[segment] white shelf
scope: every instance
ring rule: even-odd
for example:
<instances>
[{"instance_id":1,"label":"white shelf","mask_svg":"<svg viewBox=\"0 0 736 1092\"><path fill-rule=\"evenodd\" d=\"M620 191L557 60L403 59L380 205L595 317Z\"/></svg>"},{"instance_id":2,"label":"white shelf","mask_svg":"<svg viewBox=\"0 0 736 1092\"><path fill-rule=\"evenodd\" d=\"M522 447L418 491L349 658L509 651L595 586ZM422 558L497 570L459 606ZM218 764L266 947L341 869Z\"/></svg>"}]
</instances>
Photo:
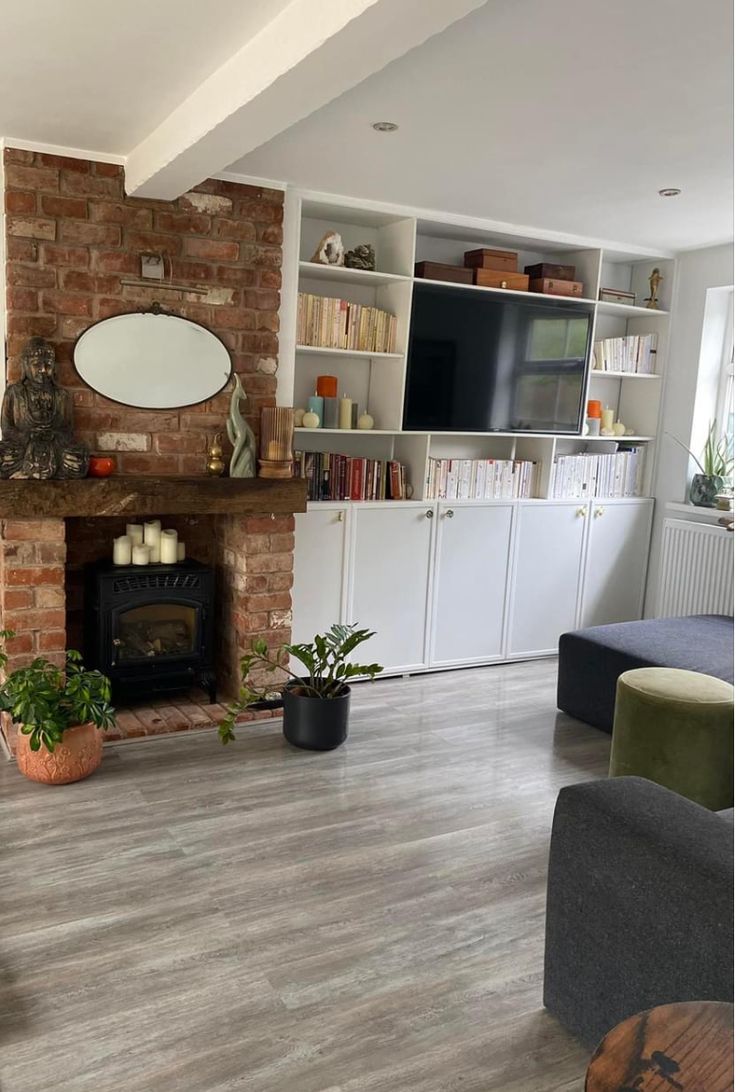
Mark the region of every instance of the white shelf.
<instances>
[{"instance_id":1,"label":"white shelf","mask_svg":"<svg viewBox=\"0 0 736 1092\"><path fill-rule=\"evenodd\" d=\"M410 282L412 278L404 275L356 269L343 266L328 265L302 260L299 264L299 276L328 282L377 287L398 282Z\"/></svg>"},{"instance_id":2,"label":"white shelf","mask_svg":"<svg viewBox=\"0 0 736 1092\"><path fill-rule=\"evenodd\" d=\"M625 379L648 380L657 380L661 378L660 374L635 373L619 371L608 371L597 369L591 369L590 374L591 379L598 378Z\"/></svg>"},{"instance_id":3,"label":"white shelf","mask_svg":"<svg viewBox=\"0 0 736 1092\"><path fill-rule=\"evenodd\" d=\"M361 358L403 359L403 353L389 353L383 352L361 351L349 349L344 349L301 345L297 345L295 350L299 353L324 356L334 356L346 358L354 357Z\"/></svg>"},{"instance_id":4,"label":"white shelf","mask_svg":"<svg viewBox=\"0 0 736 1092\"><path fill-rule=\"evenodd\" d=\"M374 435L389 436L402 435L401 430L367 429L361 429L357 428L353 429L327 428L321 427L315 428L295 427L294 433L316 435L323 434L330 435L369 436Z\"/></svg>"},{"instance_id":5,"label":"white shelf","mask_svg":"<svg viewBox=\"0 0 736 1092\"><path fill-rule=\"evenodd\" d=\"M564 302L570 304L582 304L595 305L596 301L592 299L584 297L567 296L509 289L489 287L480 285L460 283L456 282L435 280L428 278L414 277L414 283L418 285L424 284L434 286L457 288L464 291L481 292L504 296L523 297L532 301L543 301L548 300Z\"/></svg>"},{"instance_id":6,"label":"white shelf","mask_svg":"<svg viewBox=\"0 0 736 1092\"><path fill-rule=\"evenodd\" d=\"M642 306L611 302L602 301L598 300L597 305L599 312L608 315L626 317L665 317L669 315L669 312L661 309L650 309Z\"/></svg>"}]
</instances>

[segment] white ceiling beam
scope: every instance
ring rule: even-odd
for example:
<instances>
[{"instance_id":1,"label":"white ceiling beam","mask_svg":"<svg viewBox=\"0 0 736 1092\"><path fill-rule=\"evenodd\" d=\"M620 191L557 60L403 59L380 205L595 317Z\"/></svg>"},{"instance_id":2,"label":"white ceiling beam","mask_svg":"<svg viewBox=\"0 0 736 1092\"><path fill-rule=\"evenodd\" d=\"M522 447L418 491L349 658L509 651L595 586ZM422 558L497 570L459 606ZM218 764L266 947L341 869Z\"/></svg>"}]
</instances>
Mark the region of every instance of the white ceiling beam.
<instances>
[{"instance_id":1,"label":"white ceiling beam","mask_svg":"<svg viewBox=\"0 0 736 1092\"><path fill-rule=\"evenodd\" d=\"M170 200L229 165L486 2L482 0L292 0L281 12L211 75L126 157L126 190L130 195ZM325 148L325 155L340 155L340 148Z\"/></svg>"}]
</instances>

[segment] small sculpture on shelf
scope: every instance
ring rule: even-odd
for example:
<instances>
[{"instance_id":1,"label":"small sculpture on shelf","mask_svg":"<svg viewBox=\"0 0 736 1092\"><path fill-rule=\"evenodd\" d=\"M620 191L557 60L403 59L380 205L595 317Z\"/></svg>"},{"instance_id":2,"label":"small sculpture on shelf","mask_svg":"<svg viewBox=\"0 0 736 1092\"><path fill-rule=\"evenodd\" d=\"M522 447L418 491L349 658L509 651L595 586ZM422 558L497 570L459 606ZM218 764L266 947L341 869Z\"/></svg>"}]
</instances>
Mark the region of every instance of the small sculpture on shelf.
<instances>
[{"instance_id":1,"label":"small sculpture on shelf","mask_svg":"<svg viewBox=\"0 0 736 1092\"><path fill-rule=\"evenodd\" d=\"M208 450L206 468L208 475L213 476L222 476L225 469L225 464L223 458L223 451L220 433L216 433Z\"/></svg>"},{"instance_id":2,"label":"small sculpture on shelf","mask_svg":"<svg viewBox=\"0 0 736 1092\"><path fill-rule=\"evenodd\" d=\"M344 259L344 263L346 267L356 269L370 271L375 271L376 267L376 261L375 250L371 244L367 243L358 245L353 249L345 252Z\"/></svg>"},{"instance_id":3,"label":"small sculpture on shelf","mask_svg":"<svg viewBox=\"0 0 736 1092\"><path fill-rule=\"evenodd\" d=\"M3 438L0 442L0 479L61 479L82 478L87 475L90 454L85 444L74 440L72 429L72 408L70 395L56 384L56 359L54 347L42 337L32 337L21 352L21 379L7 387L2 405L1 420Z\"/></svg>"},{"instance_id":4,"label":"small sculpture on shelf","mask_svg":"<svg viewBox=\"0 0 736 1092\"><path fill-rule=\"evenodd\" d=\"M325 234L320 241L310 261L319 264L343 266L345 257L343 242L340 234L334 231L330 231Z\"/></svg>"},{"instance_id":5,"label":"small sculpture on shelf","mask_svg":"<svg viewBox=\"0 0 736 1092\"><path fill-rule=\"evenodd\" d=\"M646 301L646 305L647 309L657 309L658 301L658 289L664 278L660 273L659 267L655 267L649 277L649 282L650 294Z\"/></svg>"},{"instance_id":6,"label":"small sculpture on shelf","mask_svg":"<svg viewBox=\"0 0 736 1092\"><path fill-rule=\"evenodd\" d=\"M230 463L230 476L236 478L251 478L256 476L255 452L256 448L255 434L246 421L240 409L241 401L246 401L246 396L239 376L235 375L235 384L231 398L229 417L226 428L229 439L233 446L233 452Z\"/></svg>"}]
</instances>

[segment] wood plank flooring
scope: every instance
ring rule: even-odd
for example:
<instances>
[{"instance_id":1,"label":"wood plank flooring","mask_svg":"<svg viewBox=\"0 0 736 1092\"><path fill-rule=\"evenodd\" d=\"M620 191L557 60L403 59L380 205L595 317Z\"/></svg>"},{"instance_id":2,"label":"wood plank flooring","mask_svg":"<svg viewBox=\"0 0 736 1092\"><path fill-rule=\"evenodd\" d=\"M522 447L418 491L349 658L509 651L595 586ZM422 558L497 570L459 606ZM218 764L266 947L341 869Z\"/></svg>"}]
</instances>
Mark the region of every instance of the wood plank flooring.
<instances>
[{"instance_id":1,"label":"wood plank flooring","mask_svg":"<svg viewBox=\"0 0 736 1092\"><path fill-rule=\"evenodd\" d=\"M208 733L108 747L102 769L88 781L54 790L29 783L9 763L1 766L0 1092L553 1092L580 1092L589 1055L541 1007L545 877L550 824L557 790L567 784L606 775L609 737L555 712L556 661L540 661L366 684L355 687L349 743L329 755L300 752L283 743L278 720L243 726L229 749Z\"/></svg>"}]
</instances>

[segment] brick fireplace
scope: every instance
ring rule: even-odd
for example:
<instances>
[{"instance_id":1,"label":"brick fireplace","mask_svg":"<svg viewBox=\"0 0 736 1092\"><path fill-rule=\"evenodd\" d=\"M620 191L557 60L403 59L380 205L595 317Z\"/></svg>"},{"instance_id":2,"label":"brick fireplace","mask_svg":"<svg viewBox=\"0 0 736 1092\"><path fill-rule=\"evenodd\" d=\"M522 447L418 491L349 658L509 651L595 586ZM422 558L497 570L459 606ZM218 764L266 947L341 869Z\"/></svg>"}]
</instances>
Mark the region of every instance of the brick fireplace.
<instances>
[{"instance_id":1,"label":"brick fireplace","mask_svg":"<svg viewBox=\"0 0 736 1092\"><path fill-rule=\"evenodd\" d=\"M197 406L164 412L133 409L113 403L86 387L71 365L74 339L95 320L160 303L166 310L204 324L224 341L247 394L249 421L257 432L261 407L275 403L283 202L282 192L209 179L172 203L125 197L122 167L8 148L4 151L7 272L7 379L18 379L19 353L29 337L39 334L52 342L57 352L59 382L73 393L76 434L96 452L115 452L120 475L105 482L0 482L0 625L18 634L8 647L11 670L40 654L61 663L65 648L81 646L82 574L85 563L110 556L112 537L124 532L125 522L158 516L180 533L189 556L215 568L217 576L217 682L223 699L237 692L237 662L254 636L264 636L273 648L290 637L294 511L304 509L301 483L213 480L204 475L205 453L213 433L223 431L230 392ZM216 722L222 707L192 706L183 700L122 713L112 738L180 730ZM141 276L140 255L146 251L164 255L167 278L181 287L126 285Z\"/></svg>"}]
</instances>

